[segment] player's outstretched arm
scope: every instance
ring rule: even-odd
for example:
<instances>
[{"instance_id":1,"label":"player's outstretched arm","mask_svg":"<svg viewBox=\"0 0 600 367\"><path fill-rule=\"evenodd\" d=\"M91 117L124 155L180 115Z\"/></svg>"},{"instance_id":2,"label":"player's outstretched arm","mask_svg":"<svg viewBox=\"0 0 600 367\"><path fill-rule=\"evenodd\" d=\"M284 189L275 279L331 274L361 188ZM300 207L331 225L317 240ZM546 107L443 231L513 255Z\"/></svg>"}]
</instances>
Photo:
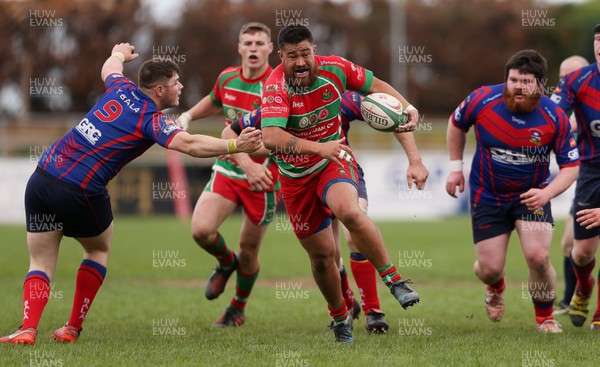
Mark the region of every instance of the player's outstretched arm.
<instances>
[{"instance_id":1,"label":"player's outstretched arm","mask_svg":"<svg viewBox=\"0 0 600 367\"><path fill-rule=\"evenodd\" d=\"M402 104L405 113L408 117L408 122L401 127L396 128L398 132L402 132L413 131L416 127L416 123L418 122L419 116L418 110L413 106L394 88L386 82L378 78L374 77L368 94L375 93L386 93L393 96L399 100Z\"/></svg>"},{"instance_id":2,"label":"player's outstretched arm","mask_svg":"<svg viewBox=\"0 0 600 367\"><path fill-rule=\"evenodd\" d=\"M135 59L140 55L134 52L136 48L128 43L121 43L114 46L112 50L111 54L104 63L101 71L101 75L102 81L105 81L108 76L115 73L119 74L123 74L123 63L131 61Z\"/></svg>"},{"instance_id":3,"label":"player's outstretched arm","mask_svg":"<svg viewBox=\"0 0 600 367\"><path fill-rule=\"evenodd\" d=\"M210 136L198 134L193 135L183 131L174 136L168 148L196 157L204 158L227 154L231 154L240 152L249 153L253 152L260 148L262 144L261 135L261 131L253 128L245 128L237 139L221 139Z\"/></svg>"},{"instance_id":4,"label":"player's outstretched arm","mask_svg":"<svg viewBox=\"0 0 600 367\"><path fill-rule=\"evenodd\" d=\"M176 121L177 124L184 129L187 130L190 122L195 120L200 119L220 113L223 108L214 104L210 95L206 95L206 96L196 103L193 107L186 111L182 113Z\"/></svg>"},{"instance_id":5,"label":"player's outstretched arm","mask_svg":"<svg viewBox=\"0 0 600 367\"><path fill-rule=\"evenodd\" d=\"M409 188L412 188L413 180L418 190L423 190L429 174L429 172L423 163L422 164L421 156L418 150L413 132L398 133L400 132L393 132L396 138L403 148L407 156L409 163L407 171L407 183Z\"/></svg>"},{"instance_id":6,"label":"player's outstretched arm","mask_svg":"<svg viewBox=\"0 0 600 367\"><path fill-rule=\"evenodd\" d=\"M233 158L238 165L246 174L246 178L249 184L251 191L259 191L268 190L271 186L273 177L271 171L263 165L252 160L250 157L259 155L264 156L268 156L269 152L263 145L262 147L250 155L246 153L242 153L236 154L234 158ZM226 126L222 132L221 137L228 140L238 138L238 135L230 126Z\"/></svg>"},{"instance_id":7,"label":"player's outstretched arm","mask_svg":"<svg viewBox=\"0 0 600 367\"><path fill-rule=\"evenodd\" d=\"M345 138L337 140L322 143L299 138L292 135L281 128L273 126L262 128L263 134L263 142L266 148L278 154L293 155L307 155L314 154L326 159L332 160L341 167L343 166L339 160L342 159L349 161L353 158L347 153L353 153L349 146L345 145Z\"/></svg>"},{"instance_id":8,"label":"player's outstretched arm","mask_svg":"<svg viewBox=\"0 0 600 367\"><path fill-rule=\"evenodd\" d=\"M466 142L466 132L455 126L449 119L446 137L448 150L449 151L451 170L447 178L446 186L446 190L449 195L455 198L457 197L456 192L457 186L460 193L464 192L465 181L463 171L463 155Z\"/></svg>"}]
</instances>

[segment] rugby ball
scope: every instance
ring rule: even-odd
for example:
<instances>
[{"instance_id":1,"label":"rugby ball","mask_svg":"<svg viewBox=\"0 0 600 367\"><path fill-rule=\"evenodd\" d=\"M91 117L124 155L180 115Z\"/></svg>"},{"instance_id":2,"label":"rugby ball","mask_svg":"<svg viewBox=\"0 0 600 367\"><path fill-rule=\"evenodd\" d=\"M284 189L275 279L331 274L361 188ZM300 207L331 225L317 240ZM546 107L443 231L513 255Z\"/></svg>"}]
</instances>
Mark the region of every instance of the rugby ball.
<instances>
[{"instance_id":1,"label":"rugby ball","mask_svg":"<svg viewBox=\"0 0 600 367\"><path fill-rule=\"evenodd\" d=\"M401 103L397 98L385 93L374 93L365 96L361 104L361 114L365 122L371 127L376 130L386 132L394 131L398 126L402 126L407 123L408 117L403 112L403 108Z\"/></svg>"}]
</instances>

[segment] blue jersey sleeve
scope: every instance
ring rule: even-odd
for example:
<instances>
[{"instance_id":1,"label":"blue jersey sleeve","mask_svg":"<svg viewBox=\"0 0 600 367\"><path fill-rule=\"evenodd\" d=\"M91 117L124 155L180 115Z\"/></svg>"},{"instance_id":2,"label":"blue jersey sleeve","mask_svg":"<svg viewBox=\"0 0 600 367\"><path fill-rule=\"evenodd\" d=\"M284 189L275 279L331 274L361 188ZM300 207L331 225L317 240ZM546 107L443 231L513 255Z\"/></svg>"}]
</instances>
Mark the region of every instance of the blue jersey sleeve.
<instances>
[{"instance_id":1,"label":"blue jersey sleeve","mask_svg":"<svg viewBox=\"0 0 600 367\"><path fill-rule=\"evenodd\" d=\"M245 128L249 127L253 127L257 129L261 129L261 112L260 107L247 114L241 119L238 119L238 121L233 123L230 125L231 129L239 135Z\"/></svg>"},{"instance_id":2,"label":"blue jersey sleeve","mask_svg":"<svg viewBox=\"0 0 600 367\"><path fill-rule=\"evenodd\" d=\"M454 125L466 132L468 132L470 128L476 121L477 116L480 110L490 102L500 97L502 92L498 93L499 85L495 86L490 86L482 87L474 91L464 100L460 104L455 110L451 117L451 120Z\"/></svg>"},{"instance_id":3,"label":"blue jersey sleeve","mask_svg":"<svg viewBox=\"0 0 600 367\"><path fill-rule=\"evenodd\" d=\"M575 102L575 93L571 90L569 80L573 77L573 73L564 76L560 81L558 85L555 89L550 99L555 102L560 108L568 114L572 113L572 107Z\"/></svg>"},{"instance_id":4,"label":"blue jersey sleeve","mask_svg":"<svg viewBox=\"0 0 600 367\"><path fill-rule=\"evenodd\" d=\"M557 107L555 111L558 115L557 124L557 136L554 140L554 145L553 149L556 156L557 163L560 167L578 165L580 157L576 141L572 133L568 117L562 109Z\"/></svg>"},{"instance_id":5,"label":"blue jersey sleeve","mask_svg":"<svg viewBox=\"0 0 600 367\"><path fill-rule=\"evenodd\" d=\"M361 112L361 105L363 97L359 94L355 92L351 91L347 91L343 93L341 103L340 112L342 116L342 119L348 122L356 120L363 120L364 122Z\"/></svg>"},{"instance_id":6,"label":"blue jersey sleeve","mask_svg":"<svg viewBox=\"0 0 600 367\"><path fill-rule=\"evenodd\" d=\"M152 117L151 123L146 124L142 129L142 133L146 139L151 140L164 147L167 148L173 137L178 133L184 131L181 127L179 127L173 119L167 117L161 112L157 112Z\"/></svg>"}]
</instances>

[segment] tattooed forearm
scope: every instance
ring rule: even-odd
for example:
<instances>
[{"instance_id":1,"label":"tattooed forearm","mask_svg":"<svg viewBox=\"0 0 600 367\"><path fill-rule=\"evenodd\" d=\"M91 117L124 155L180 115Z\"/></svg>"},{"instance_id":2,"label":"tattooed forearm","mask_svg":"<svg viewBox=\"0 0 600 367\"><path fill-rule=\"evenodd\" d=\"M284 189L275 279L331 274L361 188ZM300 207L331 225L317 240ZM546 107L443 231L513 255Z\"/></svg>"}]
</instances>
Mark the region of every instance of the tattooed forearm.
<instances>
[{"instance_id":1,"label":"tattooed forearm","mask_svg":"<svg viewBox=\"0 0 600 367\"><path fill-rule=\"evenodd\" d=\"M294 147L299 139L297 137L293 136L292 136L288 142L287 145L287 147Z\"/></svg>"}]
</instances>

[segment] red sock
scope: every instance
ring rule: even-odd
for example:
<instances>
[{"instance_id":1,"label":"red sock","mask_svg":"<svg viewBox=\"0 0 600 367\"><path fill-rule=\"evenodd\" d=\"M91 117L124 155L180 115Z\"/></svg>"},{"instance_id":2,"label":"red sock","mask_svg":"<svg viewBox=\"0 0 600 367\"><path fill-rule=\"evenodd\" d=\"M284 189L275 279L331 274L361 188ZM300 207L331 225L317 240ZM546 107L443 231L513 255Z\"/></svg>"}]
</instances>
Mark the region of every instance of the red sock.
<instances>
[{"instance_id":1,"label":"red sock","mask_svg":"<svg viewBox=\"0 0 600 367\"><path fill-rule=\"evenodd\" d=\"M44 271L30 271L26 276L24 283L23 294L23 321L21 329L33 328L37 329L41 316L49 298L50 290L50 280Z\"/></svg>"},{"instance_id":2,"label":"red sock","mask_svg":"<svg viewBox=\"0 0 600 367\"><path fill-rule=\"evenodd\" d=\"M554 299L547 302L542 302L535 300L533 300L536 322L539 324L543 322L548 319L553 319L553 311Z\"/></svg>"},{"instance_id":3,"label":"red sock","mask_svg":"<svg viewBox=\"0 0 600 367\"><path fill-rule=\"evenodd\" d=\"M361 300L361 304L365 314L367 314L372 309L380 310L380 304L377 293L376 268L360 253L351 253L350 265L353 276L359 289Z\"/></svg>"},{"instance_id":4,"label":"red sock","mask_svg":"<svg viewBox=\"0 0 600 367\"><path fill-rule=\"evenodd\" d=\"M504 275L499 281L494 284L488 285L488 289L491 291L495 291L499 293L502 293L505 289L505 282Z\"/></svg>"},{"instance_id":5,"label":"red sock","mask_svg":"<svg viewBox=\"0 0 600 367\"><path fill-rule=\"evenodd\" d=\"M346 307L345 303L344 303L338 307L332 307L332 306L328 304L328 309L331 316L334 320L335 323L344 322L348 317L348 311Z\"/></svg>"},{"instance_id":6,"label":"red sock","mask_svg":"<svg viewBox=\"0 0 600 367\"><path fill-rule=\"evenodd\" d=\"M350 289L347 273L345 268L342 264L342 267L340 271L340 275L342 291L347 309L352 310L354 305L354 301L355 299L354 294L351 288Z\"/></svg>"},{"instance_id":7,"label":"red sock","mask_svg":"<svg viewBox=\"0 0 600 367\"><path fill-rule=\"evenodd\" d=\"M590 281L590 276L592 272L595 265L595 258L587 264L580 266L576 264L571 255L571 262L573 266L573 269L576 275L577 280L576 287L581 293L586 294L591 294L593 287L593 281Z\"/></svg>"},{"instance_id":8,"label":"red sock","mask_svg":"<svg viewBox=\"0 0 600 367\"><path fill-rule=\"evenodd\" d=\"M68 324L80 329L84 320L99 289L102 284L106 274L106 268L103 266L93 261L86 259L84 259L79 268L76 280L76 288L73 303L72 311L69 319Z\"/></svg>"}]
</instances>

